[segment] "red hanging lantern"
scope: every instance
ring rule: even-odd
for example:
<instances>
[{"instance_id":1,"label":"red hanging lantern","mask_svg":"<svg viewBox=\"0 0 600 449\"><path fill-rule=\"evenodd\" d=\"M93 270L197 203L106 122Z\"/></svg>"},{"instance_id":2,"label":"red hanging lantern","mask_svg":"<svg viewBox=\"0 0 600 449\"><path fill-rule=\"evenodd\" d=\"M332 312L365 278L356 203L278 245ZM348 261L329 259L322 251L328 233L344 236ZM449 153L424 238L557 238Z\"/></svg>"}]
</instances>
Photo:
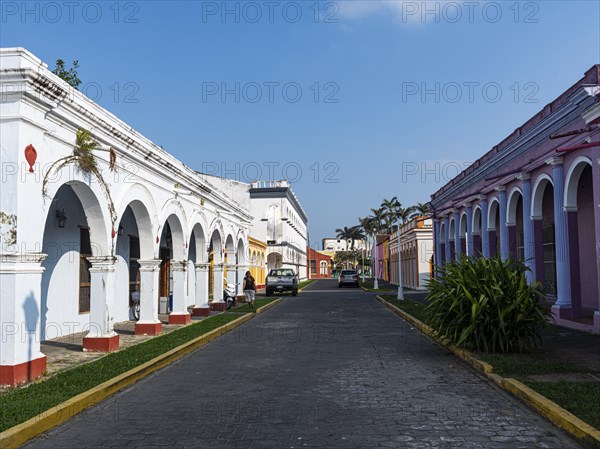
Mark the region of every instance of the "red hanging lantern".
<instances>
[{"instance_id":1,"label":"red hanging lantern","mask_svg":"<svg viewBox=\"0 0 600 449\"><path fill-rule=\"evenodd\" d=\"M112 231L112 233L111 233L113 240L116 234L116 231L113 226Z\"/></svg>"},{"instance_id":2,"label":"red hanging lantern","mask_svg":"<svg viewBox=\"0 0 600 449\"><path fill-rule=\"evenodd\" d=\"M160 241L159 237L157 235L156 240L157 245Z\"/></svg>"},{"instance_id":3,"label":"red hanging lantern","mask_svg":"<svg viewBox=\"0 0 600 449\"><path fill-rule=\"evenodd\" d=\"M29 172L32 173L34 172L33 165L35 164L37 157L37 152L31 143L25 149L24 154L25 152L25 157L30 167L29 168Z\"/></svg>"}]
</instances>

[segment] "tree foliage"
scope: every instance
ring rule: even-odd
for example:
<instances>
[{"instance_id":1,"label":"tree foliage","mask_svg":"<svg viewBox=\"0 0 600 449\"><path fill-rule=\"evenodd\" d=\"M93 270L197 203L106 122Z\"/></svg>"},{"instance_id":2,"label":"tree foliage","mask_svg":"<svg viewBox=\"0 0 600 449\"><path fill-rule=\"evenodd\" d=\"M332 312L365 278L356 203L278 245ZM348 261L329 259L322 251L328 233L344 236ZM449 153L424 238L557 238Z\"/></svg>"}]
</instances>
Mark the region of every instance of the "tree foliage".
<instances>
[{"instance_id":1,"label":"tree foliage","mask_svg":"<svg viewBox=\"0 0 600 449\"><path fill-rule=\"evenodd\" d=\"M68 83L70 85L76 89L78 89L78 86L82 83L78 76L79 63L78 60L73 60L71 68L67 69L65 63L62 59L57 59L55 68L52 72Z\"/></svg>"}]
</instances>

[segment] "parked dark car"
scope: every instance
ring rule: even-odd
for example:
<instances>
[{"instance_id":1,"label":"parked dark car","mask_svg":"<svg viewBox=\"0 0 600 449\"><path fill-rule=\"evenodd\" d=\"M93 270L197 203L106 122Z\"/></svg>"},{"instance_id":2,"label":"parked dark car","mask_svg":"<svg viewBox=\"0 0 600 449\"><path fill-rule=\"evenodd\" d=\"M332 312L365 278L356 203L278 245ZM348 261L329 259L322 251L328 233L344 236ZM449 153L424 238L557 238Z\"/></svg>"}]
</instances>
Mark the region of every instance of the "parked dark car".
<instances>
[{"instance_id":1,"label":"parked dark car","mask_svg":"<svg viewBox=\"0 0 600 449\"><path fill-rule=\"evenodd\" d=\"M356 270L342 270L339 275L338 280L338 287L342 287L346 285L352 285L358 288L359 284L359 279L358 274Z\"/></svg>"},{"instance_id":2,"label":"parked dark car","mask_svg":"<svg viewBox=\"0 0 600 449\"><path fill-rule=\"evenodd\" d=\"M266 283L265 287L266 291L266 296L270 296L274 293L291 292L292 296L296 296L298 292L298 278L295 272L291 269L281 269L272 269L266 277Z\"/></svg>"}]
</instances>

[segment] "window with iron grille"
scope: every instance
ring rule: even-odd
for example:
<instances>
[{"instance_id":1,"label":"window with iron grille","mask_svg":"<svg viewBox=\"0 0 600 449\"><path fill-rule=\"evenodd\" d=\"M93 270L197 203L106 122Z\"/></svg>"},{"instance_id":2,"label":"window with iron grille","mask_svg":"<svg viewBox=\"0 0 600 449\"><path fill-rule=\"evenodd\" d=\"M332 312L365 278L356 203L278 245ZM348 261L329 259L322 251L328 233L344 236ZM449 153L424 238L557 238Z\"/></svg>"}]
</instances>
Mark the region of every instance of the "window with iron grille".
<instances>
[{"instance_id":1,"label":"window with iron grille","mask_svg":"<svg viewBox=\"0 0 600 449\"><path fill-rule=\"evenodd\" d=\"M556 261L555 242L554 223L545 223L542 229L543 243L544 278L544 293L551 295L556 295Z\"/></svg>"},{"instance_id":2,"label":"window with iron grille","mask_svg":"<svg viewBox=\"0 0 600 449\"><path fill-rule=\"evenodd\" d=\"M140 245L139 238L134 236L129 236L129 288L130 306L133 306L131 299L131 293L140 291L140 279L139 268L140 266L138 261L140 257Z\"/></svg>"},{"instance_id":3,"label":"window with iron grille","mask_svg":"<svg viewBox=\"0 0 600 449\"><path fill-rule=\"evenodd\" d=\"M516 254L517 260L522 261L526 260L525 259L524 252L524 232L521 228L521 230L517 230L516 237Z\"/></svg>"},{"instance_id":4,"label":"window with iron grille","mask_svg":"<svg viewBox=\"0 0 600 449\"><path fill-rule=\"evenodd\" d=\"M92 256L89 228L80 227L80 258L79 281L79 313L90 313L91 278L90 269L92 265L87 258Z\"/></svg>"}]
</instances>

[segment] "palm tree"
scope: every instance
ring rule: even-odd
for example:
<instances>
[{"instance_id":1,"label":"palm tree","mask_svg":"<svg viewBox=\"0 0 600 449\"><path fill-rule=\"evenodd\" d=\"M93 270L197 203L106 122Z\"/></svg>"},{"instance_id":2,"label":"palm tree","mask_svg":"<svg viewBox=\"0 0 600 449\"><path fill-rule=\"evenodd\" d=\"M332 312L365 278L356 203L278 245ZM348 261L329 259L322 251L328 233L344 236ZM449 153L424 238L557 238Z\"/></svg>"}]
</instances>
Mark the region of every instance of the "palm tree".
<instances>
[{"instance_id":1,"label":"palm tree","mask_svg":"<svg viewBox=\"0 0 600 449\"><path fill-rule=\"evenodd\" d=\"M402 207L395 195L393 198L389 200L384 198L382 203L380 207L384 210L384 221L386 225L386 232L391 235L393 225L397 218L397 212Z\"/></svg>"},{"instance_id":2,"label":"palm tree","mask_svg":"<svg viewBox=\"0 0 600 449\"><path fill-rule=\"evenodd\" d=\"M416 216L427 216L427 215L431 214L431 207L430 203L417 203L413 208L414 210L413 217Z\"/></svg>"},{"instance_id":3,"label":"palm tree","mask_svg":"<svg viewBox=\"0 0 600 449\"><path fill-rule=\"evenodd\" d=\"M354 251L355 241L364 238L364 235L361 230L360 226L349 227L339 228L334 231L337 233L337 238L343 239L351 242L350 251Z\"/></svg>"},{"instance_id":4,"label":"palm tree","mask_svg":"<svg viewBox=\"0 0 600 449\"><path fill-rule=\"evenodd\" d=\"M385 216L385 209L381 207L377 209L371 209L372 214L369 218L373 221L372 222L371 232L376 233L380 232L383 228L383 224Z\"/></svg>"},{"instance_id":5,"label":"palm tree","mask_svg":"<svg viewBox=\"0 0 600 449\"><path fill-rule=\"evenodd\" d=\"M397 215L396 215L400 222L400 224L405 224L412 216L414 211L414 207L409 207L407 208L401 208L397 211Z\"/></svg>"}]
</instances>

